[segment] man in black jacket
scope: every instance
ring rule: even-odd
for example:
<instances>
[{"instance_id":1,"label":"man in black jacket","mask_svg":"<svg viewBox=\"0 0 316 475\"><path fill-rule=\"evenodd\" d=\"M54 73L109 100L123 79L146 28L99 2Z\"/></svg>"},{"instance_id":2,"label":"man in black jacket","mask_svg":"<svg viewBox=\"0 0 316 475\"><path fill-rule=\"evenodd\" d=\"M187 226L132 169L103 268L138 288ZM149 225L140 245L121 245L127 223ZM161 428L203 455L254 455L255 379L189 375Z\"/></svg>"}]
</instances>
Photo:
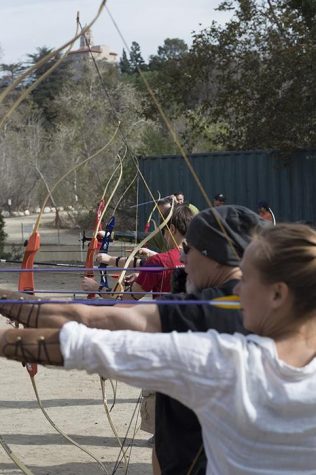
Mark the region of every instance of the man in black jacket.
<instances>
[{"instance_id":1,"label":"man in black jacket","mask_svg":"<svg viewBox=\"0 0 316 475\"><path fill-rule=\"evenodd\" d=\"M239 261L245 249L256 226L265 225L255 214L245 208L237 206L222 206L216 210L218 214L214 214L209 210L203 211L192 220L186 238L187 244L183 245L185 269L187 275L186 286L187 294L182 296L177 295L169 296L168 300L193 300L197 303L233 294L234 287L240 278ZM194 413L177 401L163 394L156 394L156 437L155 448L162 475L186 475L191 468L191 475L204 475L206 471L206 458L203 447L200 425ZM206 331L210 329L214 329L222 333L245 333L239 311L216 308L206 304L200 305L183 305L179 303L174 305L160 306L159 311L160 323L162 332Z\"/></svg>"}]
</instances>

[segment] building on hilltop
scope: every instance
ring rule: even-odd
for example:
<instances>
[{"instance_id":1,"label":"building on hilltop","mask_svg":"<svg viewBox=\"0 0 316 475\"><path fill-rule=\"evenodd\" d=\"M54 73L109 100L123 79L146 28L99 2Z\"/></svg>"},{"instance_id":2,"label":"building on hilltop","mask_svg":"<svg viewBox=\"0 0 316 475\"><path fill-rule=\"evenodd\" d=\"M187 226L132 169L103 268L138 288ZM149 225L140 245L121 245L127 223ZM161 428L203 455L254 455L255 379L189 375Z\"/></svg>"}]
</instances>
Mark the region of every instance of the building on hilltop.
<instances>
[{"instance_id":1,"label":"building on hilltop","mask_svg":"<svg viewBox=\"0 0 316 475\"><path fill-rule=\"evenodd\" d=\"M74 80L79 80L81 77L83 69L93 61L91 53L96 61L102 61L110 65L117 65L118 61L118 54L112 50L109 46L105 45L93 45L93 39L91 30L89 29L85 34L80 36L80 45L78 49L70 51L67 57L67 61L71 64L74 70Z\"/></svg>"}]
</instances>

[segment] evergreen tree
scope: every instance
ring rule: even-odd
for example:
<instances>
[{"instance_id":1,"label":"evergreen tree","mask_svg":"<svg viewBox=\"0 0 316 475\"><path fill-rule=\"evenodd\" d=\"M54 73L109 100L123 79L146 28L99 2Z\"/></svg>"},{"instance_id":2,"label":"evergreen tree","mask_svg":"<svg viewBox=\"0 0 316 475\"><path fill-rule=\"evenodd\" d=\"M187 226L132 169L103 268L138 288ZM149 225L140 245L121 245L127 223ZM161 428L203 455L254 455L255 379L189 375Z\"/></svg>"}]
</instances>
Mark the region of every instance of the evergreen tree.
<instances>
[{"instance_id":1,"label":"evergreen tree","mask_svg":"<svg viewBox=\"0 0 316 475\"><path fill-rule=\"evenodd\" d=\"M9 78L10 78L10 82L13 82L23 69L22 63L18 62L19 63L3 64L5 63L0 64L0 71L1 71L6 74L4 75Z\"/></svg>"},{"instance_id":2,"label":"evergreen tree","mask_svg":"<svg viewBox=\"0 0 316 475\"><path fill-rule=\"evenodd\" d=\"M56 112L52 106L54 98L58 95L66 81L70 80L70 67L68 63L62 62L57 69L56 69L33 90L32 95L33 100L37 105L43 114L43 116L46 121L46 125L51 125L56 117ZM30 80L34 82L56 63L60 58L60 54L57 54L42 66L36 70ZM44 46L37 48L37 52L33 54L28 54L29 62L28 60L29 65L34 65L53 50Z\"/></svg>"},{"instance_id":3,"label":"evergreen tree","mask_svg":"<svg viewBox=\"0 0 316 475\"><path fill-rule=\"evenodd\" d=\"M119 63L119 67L122 74L130 74L131 70L131 66L126 53L125 49L123 49L122 56L120 59Z\"/></svg>"},{"instance_id":4,"label":"evergreen tree","mask_svg":"<svg viewBox=\"0 0 316 475\"><path fill-rule=\"evenodd\" d=\"M132 73L133 73L137 72L138 68L144 70L145 68L145 62L142 56L141 51L140 45L135 41L133 41L131 45L130 52L130 69Z\"/></svg>"},{"instance_id":5,"label":"evergreen tree","mask_svg":"<svg viewBox=\"0 0 316 475\"><path fill-rule=\"evenodd\" d=\"M181 60L188 51L188 47L186 43L182 39L176 38L166 38L162 46L159 46L157 52L158 54L154 56L151 56L151 61L163 62L170 61L174 61Z\"/></svg>"}]
</instances>

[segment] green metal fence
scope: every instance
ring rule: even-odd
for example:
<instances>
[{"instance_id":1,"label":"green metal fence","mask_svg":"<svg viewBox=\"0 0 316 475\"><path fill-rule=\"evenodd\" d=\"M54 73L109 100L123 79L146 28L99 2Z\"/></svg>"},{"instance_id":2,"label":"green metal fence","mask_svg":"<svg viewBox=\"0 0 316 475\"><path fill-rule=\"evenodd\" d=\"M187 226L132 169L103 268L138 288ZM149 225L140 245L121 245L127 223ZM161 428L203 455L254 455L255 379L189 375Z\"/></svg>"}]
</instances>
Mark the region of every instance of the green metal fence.
<instances>
[{"instance_id":1,"label":"green metal fence","mask_svg":"<svg viewBox=\"0 0 316 475\"><path fill-rule=\"evenodd\" d=\"M242 204L256 211L258 202L263 200L268 202L275 214L277 221L298 221L316 223L316 150L307 150L290 154L281 154L275 151L217 152L213 153L193 154L190 158L192 164L204 187L211 200L218 193L222 193L226 196L227 204ZM184 192L186 200L194 204L200 209L205 209L207 205L190 172L183 158L179 156L156 156L139 158L140 169L155 197L158 191L164 196L180 191ZM142 230L150 211L151 205L139 207L140 226ZM140 181L139 192L139 203L150 200L150 196L144 185Z\"/></svg>"}]
</instances>

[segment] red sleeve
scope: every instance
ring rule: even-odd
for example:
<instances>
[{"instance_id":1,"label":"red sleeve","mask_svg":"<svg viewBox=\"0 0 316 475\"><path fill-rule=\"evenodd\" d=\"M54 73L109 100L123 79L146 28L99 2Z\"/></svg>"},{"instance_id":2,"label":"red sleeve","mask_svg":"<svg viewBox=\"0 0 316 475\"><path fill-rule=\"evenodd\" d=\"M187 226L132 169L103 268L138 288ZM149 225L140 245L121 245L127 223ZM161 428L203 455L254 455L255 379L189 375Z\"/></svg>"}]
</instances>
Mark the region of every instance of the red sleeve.
<instances>
[{"instance_id":1,"label":"red sleeve","mask_svg":"<svg viewBox=\"0 0 316 475\"><path fill-rule=\"evenodd\" d=\"M146 260L146 264L142 267L140 273L135 282L141 286L145 292L149 292L153 290L157 286L158 286L161 281L163 275L163 271L149 271L143 270L147 267L163 267L158 253Z\"/></svg>"}]
</instances>

